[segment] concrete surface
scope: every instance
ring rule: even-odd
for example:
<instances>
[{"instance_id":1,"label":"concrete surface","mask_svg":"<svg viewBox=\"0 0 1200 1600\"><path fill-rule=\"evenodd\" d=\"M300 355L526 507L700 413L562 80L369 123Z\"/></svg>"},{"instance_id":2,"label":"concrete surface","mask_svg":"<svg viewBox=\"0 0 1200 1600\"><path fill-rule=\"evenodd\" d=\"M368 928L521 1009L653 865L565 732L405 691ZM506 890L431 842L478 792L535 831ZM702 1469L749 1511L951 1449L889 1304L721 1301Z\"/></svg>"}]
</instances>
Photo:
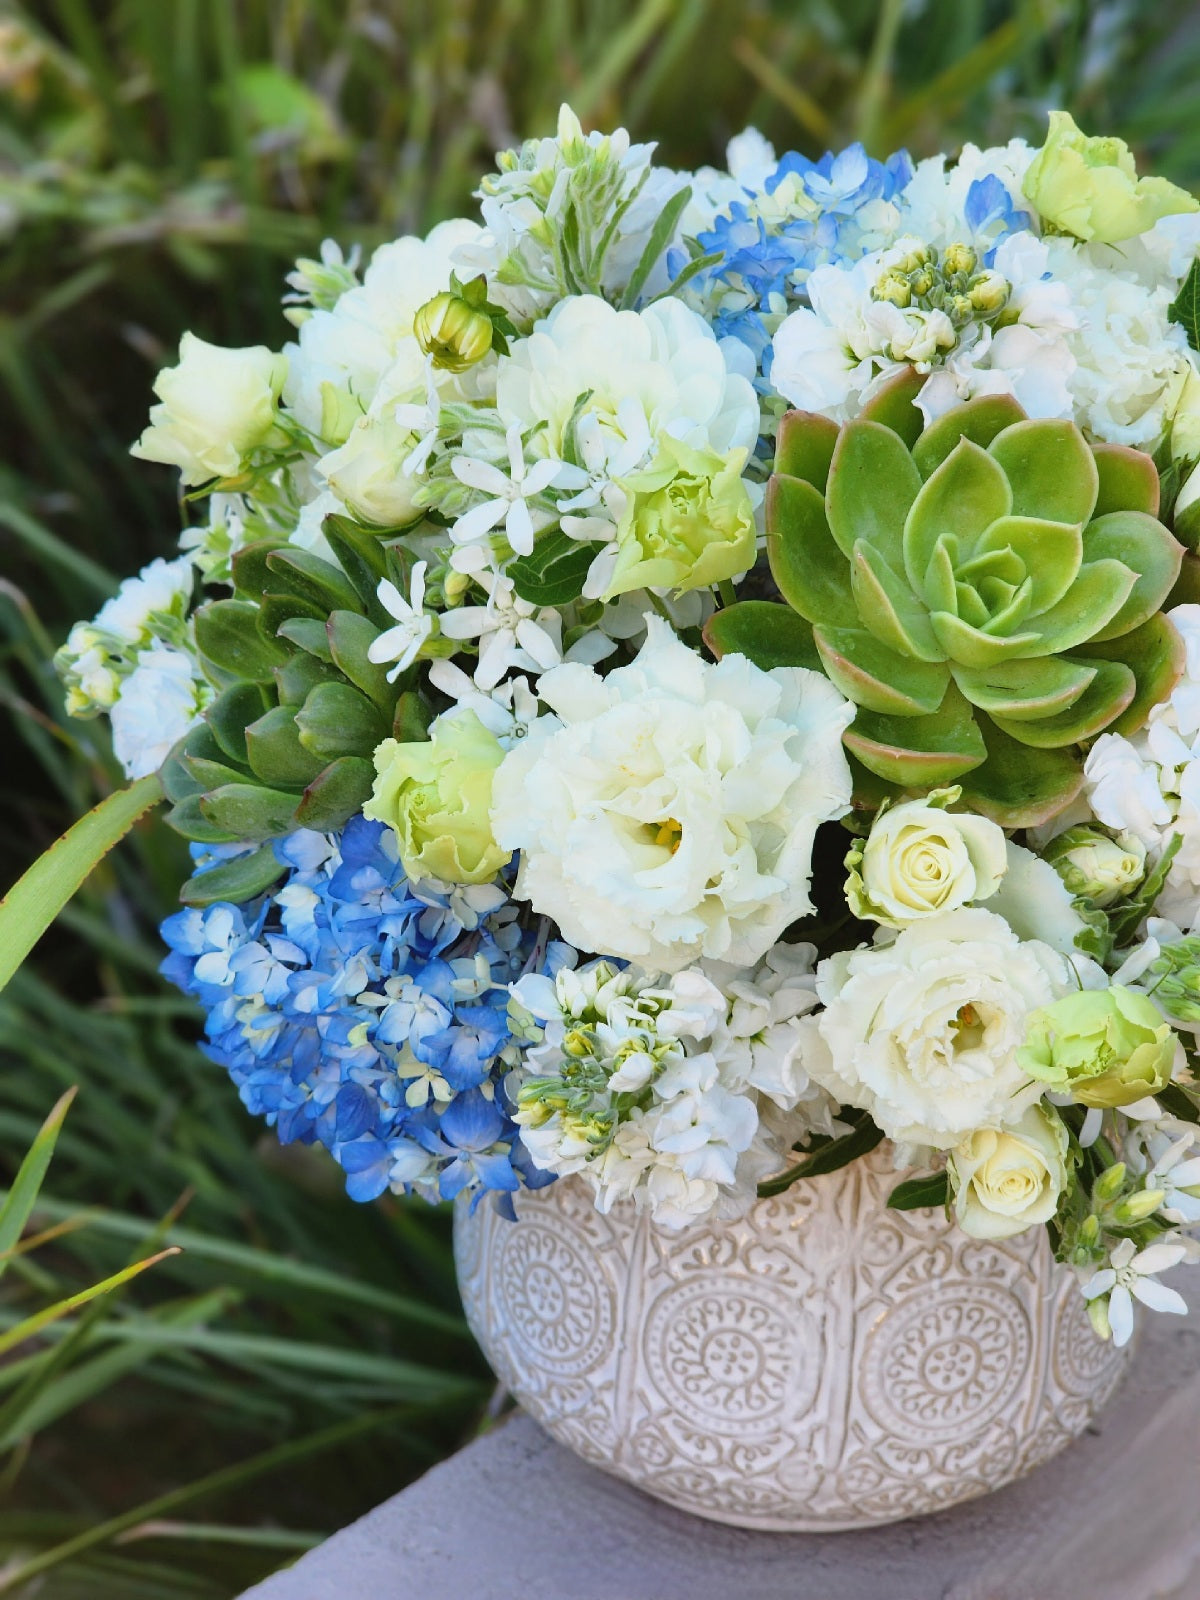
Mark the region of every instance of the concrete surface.
<instances>
[{"instance_id":1,"label":"concrete surface","mask_svg":"<svg viewBox=\"0 0 1200 1600\"><path fill-rule=\"evenodd\" d=\"M1095 1430L1024 1480L985 1498L924 1519L857 1533L790 1535L750 1532L707 1523L662 1505L579 1461L519 1413L296 1563L248 1591L242 1600L1200 1600L1200 1285L1195 1267L1173 1278L1195 1307L1191 1318L1149 1315L1131 1374Z\"/></svg>"}]
</instances>

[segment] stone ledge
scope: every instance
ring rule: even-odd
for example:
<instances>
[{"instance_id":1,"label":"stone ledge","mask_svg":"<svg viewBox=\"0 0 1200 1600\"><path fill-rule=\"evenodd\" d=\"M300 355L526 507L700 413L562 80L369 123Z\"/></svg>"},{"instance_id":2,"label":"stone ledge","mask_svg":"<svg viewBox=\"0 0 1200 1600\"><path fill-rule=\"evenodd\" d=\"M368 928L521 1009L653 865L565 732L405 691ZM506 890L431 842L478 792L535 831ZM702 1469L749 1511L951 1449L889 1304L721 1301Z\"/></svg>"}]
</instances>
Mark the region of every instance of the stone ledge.
<instances>
[{"instance_id":1,"label":"stone ledge","mask_svg":"<svg viewBox=\"0 0 1200 1600\"><path fill-rule=\"evenodd\" d=\"M1025 1479L997 1493L931 1517L858 1533L787 1535L753 1532L707 1523L661 1504L575 1458L519 1413L302 1559L248 1591L242 1600L621 1600L1014 1600L1200 1600L1200 1523L1194 1491L1200 1462L1200 1298L1191 1268L1174 1277L1195 1308L1188 1319L1151 1314L1129 1377L1095 1430Z\"/></svg>"}]
</instances>

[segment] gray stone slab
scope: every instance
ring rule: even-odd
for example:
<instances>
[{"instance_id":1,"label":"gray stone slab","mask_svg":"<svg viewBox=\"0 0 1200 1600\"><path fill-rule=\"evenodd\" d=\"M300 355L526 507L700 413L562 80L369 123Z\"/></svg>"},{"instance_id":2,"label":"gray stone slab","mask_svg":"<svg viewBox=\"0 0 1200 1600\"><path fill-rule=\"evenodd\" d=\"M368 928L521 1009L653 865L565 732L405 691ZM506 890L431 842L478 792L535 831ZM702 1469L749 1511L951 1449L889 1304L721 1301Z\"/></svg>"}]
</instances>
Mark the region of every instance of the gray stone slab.
<instances>
[{"instance_id":1,"label":"gray stone slab","mask_svg":"<svg viewBox=\"0 0 1200 1600\"><path fill-rule=\"evenodd\" d=\"M572 1456L523 1415L514 1416L297 1562L249 1591L242 1600L1200 1600L1200 1293L1193 1269L1174 1278L1195 1306L1192 1318L1150 1316L1131 1374L1095 1430L1024 1480L987 1497L927 1518L856 1533L790 1535L750 1532L707 1523L654 1501Z\"/></svg>"}]
</instances>

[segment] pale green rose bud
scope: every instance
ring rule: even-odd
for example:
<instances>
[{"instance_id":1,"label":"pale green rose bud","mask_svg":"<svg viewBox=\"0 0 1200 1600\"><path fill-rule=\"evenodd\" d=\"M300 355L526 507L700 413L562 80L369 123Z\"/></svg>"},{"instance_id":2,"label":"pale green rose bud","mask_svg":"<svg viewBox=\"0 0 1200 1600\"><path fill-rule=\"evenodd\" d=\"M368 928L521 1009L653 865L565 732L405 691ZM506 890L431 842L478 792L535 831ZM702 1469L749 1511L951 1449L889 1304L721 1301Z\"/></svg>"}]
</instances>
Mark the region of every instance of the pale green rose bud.
<instances>
[{"instance_id":1,"label":"pale green rose bud","mask_svg":"<svg viewBox=\"0 0 1200 1600\"><path fill-rule=\"evenodd\" d=\"M856 916L898 928L993 896L1008 866L1004 831L990 820L971 813L952 813L943 808L959 798L960 789L934 791L926 800L905 802L879 814L866 841L855 843L845 861L850 873L846 887L847 901Z\"/></svg>"},{"instance_id":2,"label":"pale green rose bud","mask_svg":"<svg viewBox=\"0 0 1200 1600\"><path fill-rule=\"evenodd\" d=\"M226 348L209 344L189 332L181 337L179 365L161 371L152 387L162 403L151 408L150 425L130 451L136 457L179 467L184 486L198 485L214 478L232 478L242 471L247 457L257 449L278 448L287 443L287 435L279 426L278 402L287 373L287 358L264 347Z\"/></svg>"},{"instance_id":3,"label":"pale green rose bud","mask_svg":"<svg viewBox=\"0 0 1200 1600\"><path fill-rule=\"evenodd\" d=\"M1138 178L1134 158L1125 142L1113 137L1085 137L1068 112L1051 111L1047 139L1027 171L1023 183L1024 193L1050 225L1083 240L1112 244L1149 230L1161 217L1200 209L1200 204L1189 192L1158 176Z\"/></svg>"},{"instance_id":4,"label":"pale green rose bud","mask_svg":"<svg viewBox=\"0 0 1200 1600\"><path fill-rule=\"evenodd\" d=\"M1173 513L1173 525L1177 537L1190 548L1200 546L1200 464L1192 471L1183 483L1176 500Z\"/></svg>"},{"instance_id":5,"label":"pale green rose bud","mask_svg":"<svg viewBox=\"0 0 1200 1600\"><path fill-rule=\"evenodd\" d=\"M1127 1105L1157 1093L1170 1081L1178 1042L1175 1034L1148 997L1117 984L1108 988L1071 994L1034 1013L1029 1020L1025 1044L1017 1050L1017 1061L1024 1071L1056 1092L1069 1093L1078 1104L1104 1109Z\"/></svg>"},{"instance_id":6,"label":"pale green rose bud","mask_svg":"<svg viewBox=\"0 0 1200 1600\"><path fill-rule=\"evenodd\" d=\"M414 316L413 332L422 350L431 357L435 366L460 374L484 358L492 347L493 327L490 317L485 312L474 307L463 297L450 291L443 291L421 306Z\"/></svg>"},{"instance_id":7,"label":"pale green rose bud","mask_svg":"<svg viewBox=\"0 0 1200 1600\"><path fill-rule=\"evenodd\" d=\"M420 481L404 473L403 464L412 448L413 436L388 414L377 417L359 417L343 445L320 459L316 469L355 517L368 524L386 528L403 526L416 520L420 514L414 498Z\"/></svg>"},{"instance_id":8,"label":"pale green rose bud","mask_svg":"<svg viewBox=\"0 0 1200 1600\"><path fill-rule=\"evenodd\" d=\"M718 583L746 572L755 561L755 527L752 500L741 473L748 452L739 448L724 456L712 451L696 449L665 435L649 468L618 481L627 499L617 530L618 557L604 600L638 589L670 589L678 593Z\"/></svg>"},{"instance_id":9,"label":"pale green rose bud","mask_svg":"<svg viewBox=\"0 0 1200 1600\"><path fill-rule=\"evenodd\" d=\"M1179 383L1179 390L1172 417L1170 437L1170 448L1173 459L1194 460L1200 457L1200 373L1189 360L1184 366ZM1200 485L1196 486L1192 499L1200 497Z\"/></svg>"},{"instance_id":10,"label":"pale green rose bud","mask_svg":"<svg viewBox=\"0 0 1200 1600\"><path fill-rule=\"evenodd\" d=\"M977 254L972 247L964 243L957 242L949 244L943 255L942 262L945 272L949 274L970 274L974 272L978 262Z\"/></svg>"},{"instance_id":11,"label":"pale green rose bud","mask_svg":"<svg viewBox=\"0 0 1200 1600\"><path fill-rule=\"evenodd\" d=\"M1098 828L1076 825L1058 836L1043 850L1044 859L1052 865L1071 895L1088 899L1096 907L1102 909L1133 892L1144 879L1146 867L1146 849L1139 839L1129 833L1119 834L1115 839Z\"/></svg>"},{"instance_id":12,"label":"pale green rose bud","mask_svg":"<svg viewBox=\"0 0 1200 1600\"><path fill-rule=\"evenodd\" d=\"M363 407L347 388L338 387L327 380L320 385L321 412L320 433L322 439L335 446L345 444L355 426L363 417Z\"/></svg>"},{"instance_id":13,"label":"pale green rose bud","mask_svg":"<svg viewBox=\"0 0 1200 1600\"><path fill-rule=\"evenodd\" d=\"M386 824L395 831L405 872L414 879L434 878L453 883L488 883L511 857L495 843L490 822L493 776L505 756L502 746L472 710L444 714L432 724L429 740L404 743L386 739L375 751L376 778L370 800L363 807L363 815Z\"/></svg>"},{"instance_id":14,"label":"pale green rose bud","mask_svg":"<svg viewBox=\"0 0 1200 1600\"><path fill-rule=\"evenodd\" d=\"M1067 1180L1068 1134L1059 1116L1048 1106L1036 1103L1010 1128L976 1130L963 1139L949 1157L948 1170L957 1221L966 1233L978 1239L1007 1238L1053 1218Z\"/></svg>"}]
</instances>

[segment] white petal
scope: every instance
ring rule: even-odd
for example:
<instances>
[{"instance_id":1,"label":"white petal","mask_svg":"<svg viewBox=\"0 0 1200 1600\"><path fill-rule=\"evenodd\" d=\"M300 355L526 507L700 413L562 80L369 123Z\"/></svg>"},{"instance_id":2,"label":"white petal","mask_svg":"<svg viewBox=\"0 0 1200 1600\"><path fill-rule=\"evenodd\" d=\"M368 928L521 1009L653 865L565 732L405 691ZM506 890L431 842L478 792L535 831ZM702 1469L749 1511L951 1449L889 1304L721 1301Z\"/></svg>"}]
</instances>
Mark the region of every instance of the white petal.
<instances>
[{"instance_id":1,"label":"white petal","mask_svg":"<svg viewBox=\"0 0 1200 1600\"><path fill-rule=\"evenodd\" d=\"M1112 1291L1108 1305L1109 1321L1112 1332L1114 1345L1122 1348L1129 1340L1133 1332L1134 1320L1132 1301L1128 1290L1118 1284Z\"/></svg>"},{"instance_id":2,"label":"white petal","mask_svg":"<svg viewBox=\"0 0 1200 1600\"><path fill-rule=\"evenodd\" d=\"M524 617L516 626L516 639L521 646L544 671L560 662L561 654L551 637L543 629L530 619Z\"/></svg>"},{"instance_id":3,"label":"white petal","mask_svg":"<svg viewBox=\"0 0 1200 1600\"><path fill-rule=\"evenodd\" d=\"M407 601L389 579L380 579L377 589L377 597L389 614L399 620L406 620L411 614L411 609Z\"/></svg>"},{"instance_id":4,"label":"white petal","mask_svg":"<svg viewBox=\"0 0 1200 1600\"><path fill-rule=\"evenodd\" d=\"M1131 1259L1130 1264L1134 1272L1140 1275L1152 1275L1168 1270L1182 1262L1187 1252L1183 1244L1171 1244L1159 1242L1144 1249ZM1115 1250L1112 1259L1116 1260Z\"/></svg>"},{"instance_id":5,"label":"white petal","mask_svg":"<svg viewBox=\"0 0 1200 1600\"><path fill-rule=\"evenodd\" d=\"M1089 1108L1086 1115L1080 1132L1079 1139L1080 1146L1085 1149L1093 1145L1100 1134L1103 1124L1103 1111L1098 1108Z\"/></svg>"},{"instance_id":6,"label":"white petal","mask_svg":"<svg viewBox=\"0 0 1200 1600\"><path fill-rule=\"evenodd\" d=\"M1131 1294L1150 1309L1159 1312L1186 1315L1189 1309L1186 1301L1177 1291L1153 1279L1139 1278L1131 1286Z\"/></svg>"},{"instance_id":7,"label":"white petal","mask_svg":"<svg viewBox=\"0 0 1200 1600\"><path fill-rule=\"evenodd\" d=\"M532 522L528 506L524 499L515 499L509 508L505 526L508 539L515 553L522 556L528 555L533 551L534 535Z\"/></svg>"},{"instance_id":8,"label":"white petal","mask_svg":"<svg viewBox=\"0 0 1200 1600\"><path fill-rule=\"evenodd\" d=\"M468 457L456 457L451 464L454 475L464 484L488 494L508 499L512 493L512 486L508 478L496 466Z\"/></svg>"},{"instance_id":9,"label":"white petal","mask_svg":"<svg viewBox=\"0 0 1200 1600\"><path fill-rule=\"evenodd\" d=\"M410 625L403 624L386 631L375 638L368 647L368 660L376 664L393 661L410 645L413 631Z\"/></svg>"},{"instance_id":10,"label":"white petal","mask_svg":"<svg viewBox=\"0 0 1200 1600\"><path fill-rule=\"evenodd\" d=\"M428 565L426 561L419 561L413 569L411 581L411 602L414 612L419 612L423 609L426 585L425 584L425 576Z\"/></svg>"},{"instance_id":11,"label":"white petal","mask_svg":"<svg viewBox=\"0 0 1200 1600\"><path fill-rule=\"evenodd\" d=\"M525 474L522 485L523 495L528 498L541 492L552 484L557 484L564 464L556 459L550 458L537 461Z\"/></svg>"},{"instance_id":12,"label":"white petal","mask_svg":"<svg viewBox=\"0 0 1200 1600\"><path fill-rule=\"evenodd\" d=\"M1084 1297L1090 1301L1110 1292L1116 1283L1116 1272L1110 1268L1104 1268L1094 1274L1083 1287Z\"/></svg>"},{"instance_id":13,"label":"white petal","mask_svg":"<svg viewBox=\"0 0 1200 1600\"><path fill-rule=\"evenodd\" d=\"M467 512L455 522L450 531L452 541L459 544L468 544L477 541L494 528L508 512L510 503L506 500L496 499L484 503Z\"/></svg>"},{"instance_id":14,"label":"white petal","mask_svg":"<svg viewBox=\"0 0 1200 1600\"><path fill-rule=\"evenodd\" d=\"M441 632L448 638L463 639L477 637L492 631L500 625L495 613L485 606L467 606L448 611L442 614L440 621Z\"/></svg>"}]
</instances>

